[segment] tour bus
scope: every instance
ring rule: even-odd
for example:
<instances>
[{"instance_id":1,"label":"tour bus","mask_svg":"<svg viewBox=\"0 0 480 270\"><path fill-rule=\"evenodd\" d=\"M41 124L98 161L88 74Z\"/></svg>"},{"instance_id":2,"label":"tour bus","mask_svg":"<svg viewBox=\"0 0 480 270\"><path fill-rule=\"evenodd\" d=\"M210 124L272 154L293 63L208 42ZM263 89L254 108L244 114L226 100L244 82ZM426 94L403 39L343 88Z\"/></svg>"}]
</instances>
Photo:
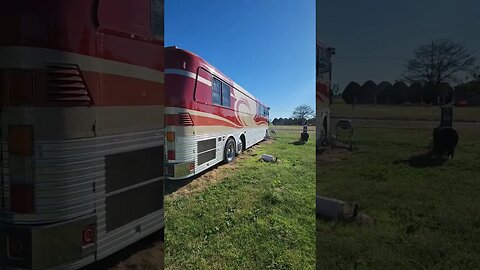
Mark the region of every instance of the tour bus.
<instances>
[{"instance_id":1,"label":"tour bus","mask_svg":"<svg viewBox=\"0 0 480 270\"><path fill-rule=\"evenodd\" d=\"M317 114L316 121L316 129L317 147L325 144L329 131L330 122L329 119L329 112L331 93L330 83L331 81L331 58L335 53L335 49L324 45L317 40L316 49L316 110Z\"/></svg>"},{"instance_id":2,"label":"tour bus","mask_svg":"<svg viewBox=\"0 0 480 270\"><path fill-rule=\"evenodd\" d=\"M163 228L164 152L164 85L163 0L89 0L75 1L53 0L20 0L3 2L0 11L0 104L0 165L0 269L77 269L103 258Z\"/></svg>"},{"instance_id":3,"label":"tour bus","mask_svg":"<svg viewBox=\"0 0 480 270\"><path fill-rule=\"evenodd\" d=\"M167 159L167 179L182 179L190 177L203 171L222 161L229 163L244 150L265 139L268 132L269 114L269 107L258 101L255 97L200 57L188 51L173 46L165 48L166 111L165 109L166 124L165 128Z\"/></svg>"}]
</instances>

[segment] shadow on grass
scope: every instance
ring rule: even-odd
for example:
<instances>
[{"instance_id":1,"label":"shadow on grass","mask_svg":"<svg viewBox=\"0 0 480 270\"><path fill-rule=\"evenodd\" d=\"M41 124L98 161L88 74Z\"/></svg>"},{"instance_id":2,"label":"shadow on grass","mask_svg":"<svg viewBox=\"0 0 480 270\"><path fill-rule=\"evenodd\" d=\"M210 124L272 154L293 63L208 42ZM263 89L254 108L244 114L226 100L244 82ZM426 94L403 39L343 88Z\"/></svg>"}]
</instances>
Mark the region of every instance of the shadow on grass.
<instances>
[{"instance_id":1,"label":"shadow on grass","mask_svg":"<svg viewBox=\"0 0 480 270\"><path fill-rule=\"evenodd\" d=\"M289 144L298 145L303 145L307 142L305 141L300 140L293 142L289 143Z\"/></svg>"},{"instance_id":2,"label":"shadow on grass","mask_svg":"<svg viewBox=\"0 0 480 270\"><path fill-rule=\"evenodd\" d=\"M101 260L83 268L81 270L109 269L110 269L116 266L121 262L126 260L135 254L143 250L151 248L155 246L160 242L164 242L164 229L162 229L144 238L109 256ZM160 268L158 269L163 269L163 264ZM162 256L164 254L158 254Z\"/></svg>"},{"instance_id":3,"label":"shadow on grass","mask_svg":"<svg viewBox=\"0 0 480 270\"><path fill-rule=\"evenodd\" d=\"M173 180L166 179L165 182L165 195L168 195L173 193L183 187L189 184L194 180L213 170L217 169L219 166L223 164L222 162L211 167L200 173L185 179Z\"/></svg>"},{"instance_id":4,"label":"shadow on grass","mask_svg":"<svg viewBox=\"0 0 480 270\"><path fill-rule=\"evenodd\" d=\"M433 167L442 166L447 160L447 158L443 157L435 156L430 152L426 152L428 153L424 153L416 155L411 156L409 159L396 161L394 162L395 164L400 163L407 163L412 167L420 168Z\"/></svg>"}]
</instances>

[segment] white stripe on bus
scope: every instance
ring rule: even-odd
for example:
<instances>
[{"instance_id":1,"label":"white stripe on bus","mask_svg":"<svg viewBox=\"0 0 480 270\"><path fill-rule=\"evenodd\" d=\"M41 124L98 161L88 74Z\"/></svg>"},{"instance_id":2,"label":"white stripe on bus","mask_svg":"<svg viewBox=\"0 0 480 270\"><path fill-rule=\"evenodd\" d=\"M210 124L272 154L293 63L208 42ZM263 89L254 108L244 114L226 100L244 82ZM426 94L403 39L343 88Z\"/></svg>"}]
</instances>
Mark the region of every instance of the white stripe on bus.
<instances>
[{"instance_id":1,"label":"white stripe on bus","mask_svg":"<svg viewBox=\"0 0 480 270\"><path fill-rule=\"evenodd\" d=\"M41 48L18 46L2 46L0 49L0 68L35 69L44 69L48 63L58 63L77 64L81 70L136 78L160 83L164 83L164 73L154 69L144 67L111 60L75 53L57 50Z\"/></svg>"}]
</instances>

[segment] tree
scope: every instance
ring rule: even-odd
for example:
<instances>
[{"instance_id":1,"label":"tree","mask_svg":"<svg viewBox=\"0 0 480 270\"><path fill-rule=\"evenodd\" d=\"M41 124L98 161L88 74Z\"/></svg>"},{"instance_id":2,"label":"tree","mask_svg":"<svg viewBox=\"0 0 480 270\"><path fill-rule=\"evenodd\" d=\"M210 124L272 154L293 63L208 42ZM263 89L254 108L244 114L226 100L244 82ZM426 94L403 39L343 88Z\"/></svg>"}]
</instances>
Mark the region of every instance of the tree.
<instances>
[{"instance_id":1,"label":"tree","mask_svg":"<svg viewBox=\"0 0 480 270\"><path fill-rule=\"evenodd\" d=\"M346 104L353 104L358 96L361 90L361 86L357 82L351 81L346 87L342 93L342 97Z\"/></svg>"},{"instance_id":2,"label":"tree","mask_svg":"<svg viewBox=\"0 0 480 270\"><path fill-rule=\"evenodd\" d=\"M373 81L372 80L368 80L362 85L361 90L361 91L358 96L358 103L367 104L376 104L376 99L378 92L378 88L377 84Z\"/></svg>"},{"instance_id":3,"label":"tree","mask_svg":"<svg viewBox=\"0 0 480 270\"><path fill-rule=\"evenodd\" d=\"M406 102L407 100L407 96L408 86L402 81L398 81L393 84L392 95L393 102L396 104L402 104Z\"/></svg>"},{"instance_id":4,"label":"tree","mask_svg":"<svg viewBox=\"0 0 480 270\"><path fill-rule=\"evenodd\" d=\"M306 105L303 105L296 107L293 113L292 112L292 116L294 119L298 119L301 120L301 123L305 123L307 119L311 117L314 115L314 111L310 106Z\"/></svg>"},{"instance_id":5,"label":"tree","mask_svg":"<svg viewBox=\"0 0 480 270\"><path fill-rule=\"evenodd\" d=\"M480 105L480 78L479 80L475 80L458 86L455 89L455 103L458 105L472 105L476 106Z\"/></svg>"},{"instance_id":6,"label":"tree","mask_svg":"<svg viewBox=\"0 0 480 270\"><path fill-rule=\"evenodd\" d=\"M391 104L393 99L392 96L393 91L393 87L391 83L386 81L382 81L378 86L378 92L377 99L377 103L382 104Z\"/></svg>"},{"instance_id":7,"label":"tree","mask_svg":"<svg viewBox=\"0 0 480 270\"><path fill-rule=\"evenodd\" d=\"M419 103L423 104L424 100L423 96L424 94L424 89L423 85L419 82L413 82L409 87L408 93L409 93L408 97L407 98L409 102L414 103Z\"/></svg>"},{"instance_id":8,"label":"tree","mask_svg":"<svg viewBox=\"0 0 480 270\"><path fill-rule=\"evenodd\" d=\"M443 83L457 83L461 74L473 74L479 69L475 64L476 58L466 49L462 45L447 39L439 39L431 42L431 44L423 45L416 50L412 59L407 62L406 69L404 73L404 78L411 83L417 82L421 82L435 88L439 87Z\"/></svg>"}]
</instances>

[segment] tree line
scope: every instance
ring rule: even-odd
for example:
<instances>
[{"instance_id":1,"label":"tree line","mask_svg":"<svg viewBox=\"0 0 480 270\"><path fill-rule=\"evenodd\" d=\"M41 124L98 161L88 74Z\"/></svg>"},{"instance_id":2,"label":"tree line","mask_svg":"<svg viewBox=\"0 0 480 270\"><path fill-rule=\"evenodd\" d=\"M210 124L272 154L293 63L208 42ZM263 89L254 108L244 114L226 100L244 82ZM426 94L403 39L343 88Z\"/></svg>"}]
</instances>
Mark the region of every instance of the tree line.
<instances>
[{"instance_id":1,"label":"tree line","mask_svg":"<svg viewBox=\"0 0 480 270\"><path fill-rule=\"evenodd\" d=\"M353 81L346 86L342 94L343 101L348 104L382 104L387 105L410 104L425 104L436 105L447 104L454 101L456 105L461 105L480 106L480 80L476 80L453 87L448 83L444 82L438 85L428 83L424 84L420 82L416 82L409 84L403 81L397 81L393 83L387 81L383 81L377 84L370 79L361 85Z\"/></svg>"},{"instance_id":2,"label":"tree line","mask_svg":"<svg viewBox=\"0 0 480 270\"><path fill-rule=\"evenodd\" d=\"M272 120L272 124L275 125L315 125L315 112L310 106L306 105L300 105L295 108L292 114L292 117L288 118L275 118Z\"/></svg>"},{"instance_id":3,"label":"tree line","mask_svg":"<svg viewBox=\"0 0 480 270\"><path fill-rule=\"evenodd\" d=\"M439 105L453 102L458 105L480 105L480 83L479 66L475 65L476 60L472 53L465 49L462 45L447 39L440 39L419 47L405 66L405 70L400 80L393 82L384 81L377 84L370 79L361 85L352 81L346 86L342 94L344 101L348 104L404 104L409 103Z\"/></svg>"},{"instance_id":4,"label":"tree line","mask_svg":"<svg viewBox=\"0 0 480 270\"><path fill-rule=\"evenodd\" d=\"M305 122L305 120L304 119L296 118L275 118L272 120L272 124L275 125L303 125ZM307 120L306 120L306 124L309 125L315 125L315 118L311 118Z\"/></svg>"}]
</instances>

